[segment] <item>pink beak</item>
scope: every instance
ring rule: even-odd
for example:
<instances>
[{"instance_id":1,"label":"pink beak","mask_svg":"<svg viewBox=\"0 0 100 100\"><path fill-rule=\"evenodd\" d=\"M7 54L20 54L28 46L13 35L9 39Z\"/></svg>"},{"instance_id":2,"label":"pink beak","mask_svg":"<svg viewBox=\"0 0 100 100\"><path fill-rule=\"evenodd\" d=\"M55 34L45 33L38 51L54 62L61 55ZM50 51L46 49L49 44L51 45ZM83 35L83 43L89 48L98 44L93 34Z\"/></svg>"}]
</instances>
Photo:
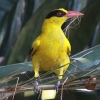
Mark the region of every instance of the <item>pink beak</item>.
<instances>
[{"instance_id":1,"label":"pink beak","mask_svg":"<svg viewBox=\"0 0 100 100\"><path fill-rule=\"evenodd\" d=\"M73 11L68 11L68 14L67 12L66 17L70 18L80 16L84 15L84 14L79 12Z\"/></svg>"}]
</instances>

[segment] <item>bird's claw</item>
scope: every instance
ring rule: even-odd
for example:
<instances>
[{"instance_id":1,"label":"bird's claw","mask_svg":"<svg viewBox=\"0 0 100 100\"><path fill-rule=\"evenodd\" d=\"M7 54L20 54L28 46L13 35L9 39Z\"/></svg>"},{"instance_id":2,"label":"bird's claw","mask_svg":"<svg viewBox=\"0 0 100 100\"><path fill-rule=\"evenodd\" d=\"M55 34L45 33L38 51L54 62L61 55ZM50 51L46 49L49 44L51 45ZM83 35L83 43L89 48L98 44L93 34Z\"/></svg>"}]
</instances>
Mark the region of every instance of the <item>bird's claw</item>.
<instances>
[{"instance_id":1,"label":"bird's claw","mask_svg":"<svg viewBox=\"0 0 100 100\"><path fill-rule=\"evenodd\" d=\"M60 85L60 81L58 81L55 86L56 92L58 92L58 89Z\"/></svg>"},{"instance_id":2,"label":"bird's claw","mask_svg":"<svg viewBox=\"0 0 100 100\"><path fill-rule=\"evenodd\" d=\"M34 83L34 91L37 93L41 92L40 91L39 84L36 80Z\"/></svg>"}]
</instances>

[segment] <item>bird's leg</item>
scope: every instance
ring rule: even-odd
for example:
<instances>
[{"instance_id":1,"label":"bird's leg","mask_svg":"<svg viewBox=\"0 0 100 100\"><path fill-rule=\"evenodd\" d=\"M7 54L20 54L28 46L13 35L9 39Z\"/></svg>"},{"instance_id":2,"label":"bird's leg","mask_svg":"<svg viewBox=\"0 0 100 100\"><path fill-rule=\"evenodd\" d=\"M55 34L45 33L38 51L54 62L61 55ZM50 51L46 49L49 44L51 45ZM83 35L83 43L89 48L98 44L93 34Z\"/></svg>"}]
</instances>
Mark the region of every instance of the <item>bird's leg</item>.
<instances>
[{"instance_id":1,"label":"bird's leg","mask_svg":"<svg viewBox=\"0 0 100 100\"><path fill-rule=\"evenodd\" d=\"M37 63L33 66L35 66L34 69L34 76L35 78L39 77L39 67Z\"/></svg>"},{"instance_id":2,"label":"bird's leg","mask_svg":"<svg viewBox=\"0 0 100 100\"><path fill-rule=\"evenodd\" d=\"M34 84L33 82L34 86L34 92L38 93L42 92L41 91L39 87L39 84L37 80L35 80Z\"/></svg>"},{"instance_id":3,"label":"bird's leg","mask_svg":"<svg viewBox=\"0 0 100 100\"><path fill-rule=\"evenodd\" d=\"M59 71L59 75L58 78L61 79L62 79L63 72L63 68L61 68L57 71ZM56 84L55 86L56 90L57 92L60 85L60 79Z\"/></svg>"},{"instance_id":4,"label":"bird's leg","mask_svg":"<svg viewBox=\"0 0 100 100\"><path fill-rule=\"evenodd\" d=\"M37 77L35 78L39 77L39 72L37 70L33 72L36 72L34 73L34 77Z\"/></svg>"},{"instance_id":5,"label":"bird's leg","mask_svg":"<svg viewBox=\"0 0 100 100\"><path fill-rule=\"evenodd\" d=\"M33 82L34 86L34 90L37 94L39 90L39 89L38 85L40 84L36 81L38 80L35 80L34 84Z\"/></svg>"},{"instance_id":6,"label":"bird's leg","mask_svg":"<svg viewBox=\"0 0 100 100\"><path fill-rule=\"evenodd\" d=\"M34 84L33 82L34 86L34 91L37 93L41 92L40 91L39 84L36 78ZM34 76L35 78L39 77L39 66L38 65L36 66L35 64L34 71Z\"/></svg>"},{"instance_id":7,"label":"bird's leg","mask_svg":"<svg viewBox=\"0 0 100 100\"><path fill-rule=\"evenodd\" d=\"M58 92L58 89L60 85L60 79L55 85L56 92Z\"/></svg>"}]
</instances>

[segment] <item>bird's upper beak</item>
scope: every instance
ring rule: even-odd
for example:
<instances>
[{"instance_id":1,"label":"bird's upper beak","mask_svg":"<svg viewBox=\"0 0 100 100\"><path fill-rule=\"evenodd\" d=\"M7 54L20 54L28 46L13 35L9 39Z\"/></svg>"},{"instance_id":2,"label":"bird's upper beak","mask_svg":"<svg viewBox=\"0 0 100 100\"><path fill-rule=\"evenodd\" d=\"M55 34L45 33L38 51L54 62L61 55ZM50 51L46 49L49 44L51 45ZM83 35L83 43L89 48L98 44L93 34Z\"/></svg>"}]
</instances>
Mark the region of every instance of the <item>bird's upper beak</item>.
<instances>
[{"instance_id":1,"label":"bird's upper beak","mask_svg":"<svg viewBox=\"0 0 100 100\"><path fill-rule=\"evenodd\" d=\"M68 11L68 14L67 12L66 17L70 18L80 16L84 15L84 14L79 12L73 11Z\"/></svg>"}]
</instances>

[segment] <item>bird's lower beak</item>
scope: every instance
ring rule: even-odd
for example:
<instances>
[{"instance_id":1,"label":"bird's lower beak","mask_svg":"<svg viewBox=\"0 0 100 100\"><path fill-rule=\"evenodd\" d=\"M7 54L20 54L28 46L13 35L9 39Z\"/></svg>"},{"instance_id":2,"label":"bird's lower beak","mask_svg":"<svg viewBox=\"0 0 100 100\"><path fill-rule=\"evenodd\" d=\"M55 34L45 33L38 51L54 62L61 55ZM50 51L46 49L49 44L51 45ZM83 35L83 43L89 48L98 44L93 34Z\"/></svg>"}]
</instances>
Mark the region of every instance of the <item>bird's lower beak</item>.
<instances>
[{"instance_id":1,"label":"bird's lower beak","mask_svg":"<svg viewBox=\"0 0 100 100\"><path fill-rule=\"evenodd\" d=\"M73 11L68 11L68 14L67 12L66 17L70 18L79 16L83 16L84 14L79 12Z\"/></svg>"}]
</instances>

